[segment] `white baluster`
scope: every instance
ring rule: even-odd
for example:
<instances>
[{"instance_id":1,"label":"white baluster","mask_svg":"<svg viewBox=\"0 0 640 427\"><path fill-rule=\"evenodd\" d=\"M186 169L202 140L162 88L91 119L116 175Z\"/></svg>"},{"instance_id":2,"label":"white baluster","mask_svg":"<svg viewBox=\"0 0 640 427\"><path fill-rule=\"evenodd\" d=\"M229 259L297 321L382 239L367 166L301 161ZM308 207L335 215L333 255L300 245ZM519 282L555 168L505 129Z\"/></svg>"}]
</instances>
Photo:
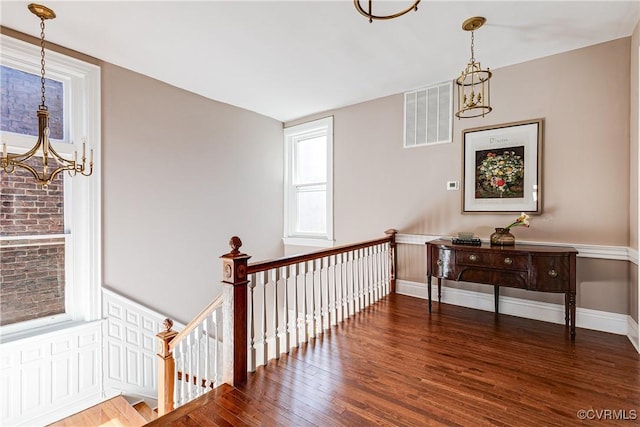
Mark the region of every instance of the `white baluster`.
<instances>
[{"instance_id":1,"label":"white baluster","mask_svg":"<svg viewBox=\"0 0 640 427\"><path fill-rule=\"evenodd\" d=\"M357 251L358 279L358 296L359 308L358 312L362 311L364 307L364 290L365 282L363 264L364 259L363 254L363 249L358 249Z\"/></svg>"},{"instance_id":2,"label":"white baluster","mask_svg":"<svg viewBox=\"0 0 640 427\"><path fill-rule=\"evenodd\" d=\"M267 288L267 273L268 272L264 271L260 274L262 275L262 279L263 301L262 307L263 319L263 324L262 322L263 329L263 356L262 365L266 365L268 360L268 341L267 337L268 332L267 313L267 304L266 300Z\"/></svg>"},{"instance_id":3,"label":"white baluster","mask_svg":"<svg viewBox=\"0 0 640 427\"><path fill-rule=\"evenodd\" d=\"M373 303L373 276L372 272L373 258L373 247L369 246L369 247L365 249L366 257L367 262L365 264L367 271L367 284L366 303L367 307Z\"/></svg>"},{"instance_id":4,"label":"white baluster","mask_svg":"<svg viewBox=\"0 0 640 427\"><path fill-rule=\"evenodd\" d=\"M342 321L346 320L349 316L349 278L348 274L349 260L349 255L343 252L342 257L342 268L341 266L342 274L342 282L341 284L343 288L342 299Z\"/></svg>"},{"instance_id":5,"label":"white baluster","mask_svg":"<svg viewBox=\"0 0 640 427\"><path fill-rule=\"evenodd\" d=\"M187 346L185 339L179 343L180 353L180 361L182 378L180 382L180 395L178 401L180 406L186 402L187 389L186 376L186 360L185 349Z\"/></svg>"},{"instance_id":6,"label":"white baluster","mask_svg":"<svg viewBox=\"0 0 640 427\"><path fill-rule=\"evenodd\" d=\"M174 374L174 391L173 396L174 408L177 408L180 404L180 382L178 379L178 374L180 370L180 362L179 353L180 349L178 345L178 347L174 349L174 360L175 365Z\"/></svg>"},{"instance_id":7,"label":"white baluster","mask_svg":"<svg viewBox=\"0 0 640 427\"><path fill-rule=\"evenodd\" d=\"M214 336L214 359L213 357L214 375L212 380L212 386L215 387L219 384L221 376L222 366L222 361L220 360L220 356L219 347L221 343L220 337L222 336L222 309L219 309L214 312L213 317L215 321Z\"/></svg>"},{"instance_id":8,"label":"white baluster","mask_svg":"<svg viewBox=\"0 0 640 427\"><path fill-rule=\"evenodd\" d=\"M300 263L300 271L302 278L302 288L303 314L302 318L303 318L302 326L303 330L303 335L302 333L304 343L308 342L309 338L308 331L308 314L307 291L307 262Z\"/></svg>"},{"instance_id":9,"label":"white baluster","mask_svg":"<svg viewBox=\"0 0 640 427\"><path fill-rule=\"evenodd\" d=\"M367 305L370 305L374 303L373 293L375 282L373 278L373 274L374 264L373 262L374 252L373 252L375 248L372 246L367 247Z\"/></svg>"},{"instance_id":10,"label":"white baluster","mask_svg":"<svg viewBox=\"0 0 640 427\"><path fill-rule=\"evenodd\" d=\"M187 403L193 399L193 389L192 385L193 379L193 343L192 334L188 334L186 338L187 346L187 375L186 379L187 383Z\"/></svg>"},{"instance_id":11,"label":"white baluster","mask_svg":"<svg viewBox=\"0 0 640 427\"><path fill-rule=\"evenodd\" d=\"M333 321L330 325L337 325L339 321L338 318L338 283L337 276L338 278L337 269L337 255L334 255L333 258Z\"/></svg>"},{"instance_id":12,"label":"white baluster","mask_svg":"<svg viewBox=\"0 0 640 427\"><path fill-rule=\"evenodd\" d=\"M349 314L357 314L357 306L356 302L358 299L358 263L356 260L356 255L355 251L351 251L351 293L350 297L352 309Z\"/></svg>"},{"instance_id":13,"label":"white baluster","mask_svg":"<svg viewBox=\"0 0 640 427\"><path fill-rule=\"evenodd\" d=\"M325 259L321 258L317 260L318 266L318 306L319 330L319 334L323 334L324 320L323 285L323 278L324 260Z\"/></svg>"},{"instance_id":14,"label":"white baluster","mask_svg":"<svg viewBox=\"0 0 640 427\"><path fill-rule=\"evenodd\" d=\"M369 281L369 248L362 248L362 308L369 307L369 288L370 290Z\"/></svg>"},{"instance_id":15,"label":"white baluster","mask_svg":"<svg viewBox=\"0 0 640 427\"><path fill-rule=\"evenodd\" d=\"M326 322L325 329L330 329L331 325L331 296L330 289L331 291L330 274L330 267L331 269L330 261L330 257L323 258L324 262L325 288L326 292L325 299L325 316Z\"/></svg>"},{"instance_id":16,"label":"white baluster","mask_svg":"<svg viewBox=\"0 0 640 427\"><path fill-rule=\"evenodd\" d=\"M195 355L194 378L194 385L195 383L194 391L195 397L200 396L202 391L202 387L200 387L203 377L203 371L201 363L202 361L202 355L203 351L202 346L202 333L201 324L194 329L194 348L196 352Z\"/></svg>"},{"instance_id":17,"label":"white baluster","mask_svg":"<svg viewBox=\"0 0 640 427\"><path fill-rule=\"evenodd\" d=\"M354 306L353 313L360 313L361 304L360 300L362 297L362 279L360 275L360 266L362 259L360 256L360 249L356 249L353 254L353 265L355 269L354 283L355 285L353 297L354 299Z\"/></svg>"},{"instance_id":18,"label":"white baluster","mask_svg":"<svg viewBox=\"0 0 640 427\"><path fill-rule=\"evenodd\" d=\"M386 247L386 251L385 256L386 260L385 265L385 274L384 291L385 295L389 293L391 276L391 268L392 256L391 249L389 244L387 244Z\"/></svg>"},{"instance_id":19,"label":"white baluster","mask_svg":"<svg viewBox=\"0 0 640 427\"><path fill-rule=\"evenodd\" d=\"M316 320L317 316L315 296L315 276L316 266L315 260L311 260L310 263L311 287L311 326L312 324L311 333L311 337L315 339L317 330L316 325Z\"/></svg>"},{"instance_id":20,"label":"white baluster","mask_svg":"<svg viewBox=\"0 0 640 427\"><path fill-rule=\"evenodd\" d=\"M257 274L253 273L250 278L249 289L250 287L249 302L250 307L249 324L250 335L249 338L249 372L255 372L256 368L256 359L255 336L255 323L254 304L255 306L254 292L256 285L257 278Z\"/></svg>"},{"instance_id":21,"label":"white baluster","mask_svg":"<svg viewBox=\"0 0 640 427\"><path fill-rule=\"evenodd\" d=\"M211 355L210 351L211 339L211 316L214 316L215 311L208 316L204 319L202 327L203 327L204 349L204 370L202 379L203 393L208 391L208 388L211 377Z\"/></svg>"},{"instance_id":22,"label":"white baluster","mask_svg":"<svg viewBox=\"0 0 640 427\"><path fill-rule=\"evenodd\" d=\"M289 268L286 266L282 268L283 280L283 289L284 321L284 332L284 350L287 355L290 351L291 343L291 331L289 317L289 294L288 290L289 286Z\"/></svg>"},{"instance_id":23,"label":"white baluster","mask_svg":"<svg viewBox=\"0 0 640 427\"><path fill-rule=\"evenodd\" d=\"M299 312L298 289L298 279L299 269L297 264L295 264L290 266L290 275L293 280L293 286L294 318L292 322L292 331L295 335L294 346L299 347L300 340L299 325Z\"/></svg>"},{"instance_id":24,"label":"white baluster","mask_svg":"<svg viewBox=\"0 0 640 427\"><path fill-rule=\"evenodd\" d=\"M274 302L273 306L274 320L274 334L275 346L274 344L275 352L275 359L279 359L280 353L280 348L279 325L279 317L278 288L278 284L280 277L280 268L276 268L271 270L272 274L272 278L274 285Z\"/></svg>"},{"instance_id":25,"label":"white baluster","mask_svg":"<svg viewBox=\"0 0 640 427\"><path fill-rule=\"evenodd\" d=\"M380 299L380 276L381 278L380 271L380 245L376 245L374 255L374 300L377 301Z\"/></svg>"},{"instance_id":26,"label":"white baluster","mask_svg":"<svg viewBox=\"0 0 640 427\"><path fill-rule=\"evenodd\" d=\"M387 245L382 244L380 250L380 270L379 287L381 296L386 295L385 288L385 274L386 268L385 268L387 261L385 250Z\"/></svg>"}]
</instances>

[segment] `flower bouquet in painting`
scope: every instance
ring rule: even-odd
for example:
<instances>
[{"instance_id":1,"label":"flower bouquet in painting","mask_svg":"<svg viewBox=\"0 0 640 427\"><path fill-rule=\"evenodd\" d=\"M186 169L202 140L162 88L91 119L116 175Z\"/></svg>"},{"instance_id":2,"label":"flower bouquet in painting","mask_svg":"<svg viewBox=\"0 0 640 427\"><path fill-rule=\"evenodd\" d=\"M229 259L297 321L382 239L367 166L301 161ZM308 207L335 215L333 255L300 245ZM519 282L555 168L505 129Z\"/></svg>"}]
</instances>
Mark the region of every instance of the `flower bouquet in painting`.
<instances>
[{"instance_id":1,"label":"flower bouquet in painting","mask_svg":"<svg viewBox=\"0 0 640 427\"><path fill-rule=\"evenodd\" d=\"M520 198L524 197L524 147L513 147L500 150L484 150L476 152L476 183L475 196L480 199L499 198Z\"/></svg>"}]
</instances>

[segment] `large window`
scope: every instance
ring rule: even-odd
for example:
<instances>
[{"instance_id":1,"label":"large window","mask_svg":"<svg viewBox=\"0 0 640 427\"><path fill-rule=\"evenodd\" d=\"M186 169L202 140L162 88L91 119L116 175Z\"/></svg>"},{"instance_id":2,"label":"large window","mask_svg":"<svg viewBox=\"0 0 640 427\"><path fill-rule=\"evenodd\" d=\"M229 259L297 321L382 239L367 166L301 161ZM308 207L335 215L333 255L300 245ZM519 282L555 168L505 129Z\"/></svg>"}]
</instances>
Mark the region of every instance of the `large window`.
<instances>
[{"instance_id":1,"label":"large window","mask_svg":"<svg viewBox=\"0 0 640 427\"><path fill-rule=\"evenodd\" d=\"M285 157L285 230L284 243L291 245L327 247L333 245L333 190L332 186L333 164L333 118L330 117L287 128L284 133Z\"/></svg>"},{"instance_id":2,"label":"large window","mask_svg":"<svg viewBox=\"0 0 640 427\"><path fill-rule=\"evenodd\" d=\"M23 332L76 320L93 320L100 317L100 156L94 156L95 173L89 177L80 176L73 178L61 173L46 189L37 185L29 172L19 168L12 175L0 170L0 312L0 329L3 341L20 337ZM96 153L100 153L99 67L48 50L46 66L46 96L50 114L51 142L56 152L71 159L85 137ZM37 132L36 111L40 102L40 48L1 34L0 74L1 138L9 153L24 153L35 144ZM41 158L31 158L32 166L41 165Z\"/></svg>"}]
</instances>

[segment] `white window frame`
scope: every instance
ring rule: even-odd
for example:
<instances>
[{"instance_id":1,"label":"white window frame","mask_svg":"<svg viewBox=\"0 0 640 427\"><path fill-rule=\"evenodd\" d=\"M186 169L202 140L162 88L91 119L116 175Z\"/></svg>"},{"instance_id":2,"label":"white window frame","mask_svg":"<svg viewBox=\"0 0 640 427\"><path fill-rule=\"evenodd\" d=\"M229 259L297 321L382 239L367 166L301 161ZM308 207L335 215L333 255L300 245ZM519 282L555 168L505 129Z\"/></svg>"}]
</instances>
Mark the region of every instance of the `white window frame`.
<instances>
[{"instance_id":1,"label":"white window frame","mask_svg":"<svg viewBox=\"0 0 640 427\"><path fill-rule=\"evenodd\" d=\"M57 152L66 157L72 157L75 150L80 151L83 137L87 139L87 154L90 147L94 152L94 173L88 177L82 176L70 177L64 173L65 197L65 305L66 313L7 325L0 327L0 343L8 342L56 329L60 329L101 318L101 154L100 67L47 49L46 54L46 77L65 82L65 128L63 141L50 141ZM5 35L0 35L0 64L33 74L40 75L40 47ZM35 144L37 137L1 132L2 142L7 144L7 151L24 152ZM10 240L14 237L7 237L2 240Z\"/></svg>"},{"instance_id":2,"label":"white window frame","mask_svg":"<svg viewBox=\"0 0 640 427\"><path fill-rule=\"evenodd\" d=\"M331 116L284 129L284 234L283 241L285 245L321 247L332 247L334 243L333 220L333 117ZM298 233L295 229L296 207L296 188L293 177L295 156L294 155L294 147L296 140L325 135L327 140L326 203L326 233L318 234Z\"/></svg>"}]
</instances>

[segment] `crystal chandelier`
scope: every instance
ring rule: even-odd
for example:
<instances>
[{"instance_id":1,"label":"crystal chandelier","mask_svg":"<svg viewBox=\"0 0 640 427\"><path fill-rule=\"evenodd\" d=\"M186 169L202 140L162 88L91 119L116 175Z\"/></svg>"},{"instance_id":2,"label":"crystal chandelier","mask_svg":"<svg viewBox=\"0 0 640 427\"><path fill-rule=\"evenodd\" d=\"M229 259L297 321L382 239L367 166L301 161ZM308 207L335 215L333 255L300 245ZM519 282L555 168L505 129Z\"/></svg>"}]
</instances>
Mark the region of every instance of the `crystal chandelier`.
<instances>
[{"instance_id":1,"label":"crystal chandelier","mask_svg":"<svg viewBox=\"0 0 640 427\"><path fill-rule=\"evenodd\" d=\"M489 81L492 75L488 68L484 71L481 67L480 62L476 62L474 55L474 31L482 26L487 20L483 17L473 17L464 21L461 28L466 31L471 31L471 57L469 62L456 81L458 96L458 110L454 115L459 118L471 118L485 115L492 111L490 104L490 86Z\"/></svg>"},{"instance_id":2,"label":"crystal chandelier","mask_svg":"<svg viewBox=\"0 0 640 427\"><path fill-rule=\"evenodd\" d=\"M81 163L77 161L77 152L74 153L73 160L66 159L56 152L50 143L49 136L50 131L49 124L49 112L46 105L45 92L45 20L56 18L54 11L44 6L32 3L28 5L28 9L41 19L41 103L37 110L38 124L38 134L36 143L28 152L21 154L8 154L6 144L2 143L2 154L0 158L0 165L6 173L14 173L18 167L27 170L43 188L47 187L57 175L64 171L68 171L71 176L78 174L89 176L93 171L93 150L90 151L90 157L88 167L85 152L85 141L82 145ZM34 156L39 156L40 151L42 158L42 167L40 171L26 162Z\"/></svg>"},{"instance_id":3,"label":"crystal chandelier","mask_svg":"<svg viewBox=\"0 0 640 427\"><path fill-rule=\"evenodd\" d=\"M387 20L395 18L403 15L407 13L412 10L417 11L419 2L422 0L415 0L411 6L399 12L387 15L374 15L372 11L372 6L373 0L368 0L368 9L366 12L363 8L361 4L361 0L354 0L354 5L357 11L364 16L368 18L371 24L374 20Z\"/></svg>"}]
</instances>

